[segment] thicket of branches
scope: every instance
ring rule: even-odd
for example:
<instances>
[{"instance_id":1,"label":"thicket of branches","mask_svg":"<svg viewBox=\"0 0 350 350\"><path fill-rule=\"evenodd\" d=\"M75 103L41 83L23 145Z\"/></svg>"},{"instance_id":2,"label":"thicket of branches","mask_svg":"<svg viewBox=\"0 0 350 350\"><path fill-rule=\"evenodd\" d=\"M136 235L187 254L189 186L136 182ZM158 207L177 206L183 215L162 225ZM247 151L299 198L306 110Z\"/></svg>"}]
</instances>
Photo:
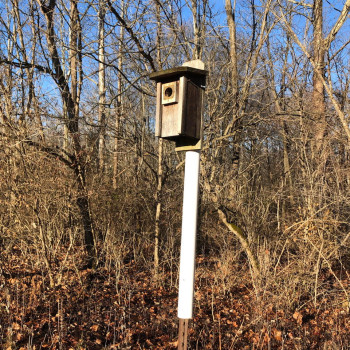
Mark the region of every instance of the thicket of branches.
<instances>
[{"instance_id":1,"label":"thicket of branches","mask_svg":"<svg viewBox=\"0 0 350 350\"><path fill-rule=\"evenodd\" d=\"M348 16L350 1L325 2L321 1L225 1L225 8L209 0L175 1L150 1L4 0L0 6L0 221L1 271L6 272L6 257L18 248L30 267L42 271L51 287L61 284L64 271L71 268L106 267L122 275L124 265L131 261L147 268L158 282L167 271L176 271L179 252L182 198L183 154L174 152L174 144L154 138L155 88L147 76L153 71L174 67L192 59L203 59L208 73L204 119L204 136L201 163L201 187L197 253L220 264L215 273L218 284L228 291L236 282L236 272L243 267L250 270L251 281L258 301L270 300L293 309L307 298L316 302L326 292L319 276L324 273L336 278L339 298L349 305L349 286L343 283L349 267L350 177L349 76Z\"/></svg>"}]
</instances>

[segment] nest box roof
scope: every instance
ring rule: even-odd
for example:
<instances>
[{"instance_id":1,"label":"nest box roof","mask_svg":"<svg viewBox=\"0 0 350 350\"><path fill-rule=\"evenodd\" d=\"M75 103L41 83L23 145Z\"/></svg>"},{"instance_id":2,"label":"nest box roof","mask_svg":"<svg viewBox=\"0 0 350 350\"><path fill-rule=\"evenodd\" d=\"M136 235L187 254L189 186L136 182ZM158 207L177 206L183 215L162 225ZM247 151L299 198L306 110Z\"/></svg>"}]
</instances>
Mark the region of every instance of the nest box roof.
<instances>
[{"instance_id":1,"label":"nest box roof","mask_svg":"<svg viewBox=\"0 0 350 350\"><path fill-rule=\"evenodd\" d=\"M165 70L154 72L149 75L149 76L151 80L160 81L173 77L182 76L201 76L206 77L204 76L208 75L208 71L200 69L184 66L180 66L182 67L177 67Z\"/></svg>"}]
</instances>

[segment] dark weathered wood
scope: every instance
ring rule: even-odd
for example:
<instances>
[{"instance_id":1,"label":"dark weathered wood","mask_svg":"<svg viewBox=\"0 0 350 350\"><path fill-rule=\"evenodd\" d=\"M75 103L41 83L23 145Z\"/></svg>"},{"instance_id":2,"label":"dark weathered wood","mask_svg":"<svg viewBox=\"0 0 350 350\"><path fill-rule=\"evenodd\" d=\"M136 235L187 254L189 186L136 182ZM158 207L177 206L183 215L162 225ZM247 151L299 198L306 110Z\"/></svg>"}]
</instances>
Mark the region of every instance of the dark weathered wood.
<instances>
[{"instance_id":1,"label":"dark weathered wood","mask_svg":"<svg viewBox=\"0 0 350 350\"><path fill-rule=\"evenodd\" d=\"M177 103L173 104L167 105L162 106L162 118L161 125L162 123L161 132L161 137L164 138L176 136L178 135L178 124L179 104Z\"/></svg>"},{"instance_id":2,"label":"dark weathered wood","mask_svg":"<svg viewBox=\"0 0 350 350\"><path fill-rule=\"evenodd\" d=\"M164 79L170 78L177 77L181 75L191 75L191 74L195 75L204 76L208 75L208 71L194 68L185 66L180 66L182 67L177 67L161 71L151 73L149 76L151 80L160 81L164 81Z\"/></svg>"},{"instance_id":3,"label":"dark weathered wood","mask_svg":"<svg viewBox=\"0 0 350 350\"><path fill-rule=\"evenodd\" d=\"M153 73L149 77L157 82L157 101L156 124L156 136L176 141L178 147L183 143L191 146L197 144L201 137L202 111L202 104L204 88L207 72L204 70L185 66L184 66Z\"/></svg>"},{"instance_id":4,"label":"dark weathered wood","mask_svg":"<svg viewBox=\"0 0 350 350\"><path fill-rule=\"evenodd\" d=\"M185 124L183 125L184 135L190 135L194 138L198 139L200 138L201 116L201 88L193 83L193 82L189 80L186 87L186 94L188 102L187 101L184 120L183 123Z\"/></svg>"}]
</instances>

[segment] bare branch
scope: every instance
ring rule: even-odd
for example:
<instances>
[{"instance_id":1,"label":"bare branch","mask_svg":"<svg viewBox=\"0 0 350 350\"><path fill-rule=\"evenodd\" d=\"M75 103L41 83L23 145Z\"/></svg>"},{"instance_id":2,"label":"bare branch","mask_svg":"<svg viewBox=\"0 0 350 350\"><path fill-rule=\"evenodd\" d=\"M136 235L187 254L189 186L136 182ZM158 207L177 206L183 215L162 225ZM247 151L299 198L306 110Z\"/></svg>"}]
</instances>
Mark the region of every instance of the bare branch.
<instances>
[{"instance_id":1,"label":"bare branch","mask_svg":"<svg viewBox=\"0 0 350 350\"><path fill-rule=\"evenodd\" d=\"M336 23L335 24L325 40L324 45L325 43L325 49L328 50L331 44L334 40L337 34L345 22L349 13L350 9L350 0L347 0Z\"/></svg>"},{"instance_id":2,"label":"bare branch","mask_svg":"<svg viewBox=\"0 0 350 350\"><path fill-rule=\"evenodd\" d=\"M116 9L112 6L111 0L107 0L108 7L117 19L128 32L135 43L138 49L140 54L147 60L151 67L153 71L157 71L152 57L149 53L146 53L141 43L136 35L132 29L126 22L119 14Z\"/></svg>"},{"instance_id":3,"label":"bare branch","mask_svg":"<svg viewBox=\"0 0 350 350\"><path fill-rule=\"evenodd\" d=\"M305 7L312 8L313 5L312 4L308 4L303 1L299 2L294 0L287 0L291 3L296 5Z\"/></svg>"},{"instance_id":4,"label":"bare branch","mask_svg":"<svg viewBox=\"0 0 350 350\"><path fill-rule=\"evenodd\" d=\"M42 66L37 64L26 62L22 62L14 61L2 58L0 58L0 64L5 64L10 65L14 67L21 68L32 68L36 69L41 72L44 73L52 75L54 74L52 70L50 68Z\"/></svg>"},{"instance_id":5,"label":"bare branch","mask_svg":"<svg viewBox=\"0 0 350 350\"><path fill-rule=\"evenodd\" d=\"M327 93L333 105L346 134L349 144L350 142L350 130L345 115L342 111L338 103L334 97L332 89L327 83L325 79L319 71L315 69L315 71L319 78L322 82ZM303 52L314 68L315 68L315 63L312 58L311 55L306 48L301 42L298 37L293 30L281 10L280 16L286 28L292 37L295 42L300 48ZM346 2L350 2L349 0Z\"/></svg>"}]
</instances>

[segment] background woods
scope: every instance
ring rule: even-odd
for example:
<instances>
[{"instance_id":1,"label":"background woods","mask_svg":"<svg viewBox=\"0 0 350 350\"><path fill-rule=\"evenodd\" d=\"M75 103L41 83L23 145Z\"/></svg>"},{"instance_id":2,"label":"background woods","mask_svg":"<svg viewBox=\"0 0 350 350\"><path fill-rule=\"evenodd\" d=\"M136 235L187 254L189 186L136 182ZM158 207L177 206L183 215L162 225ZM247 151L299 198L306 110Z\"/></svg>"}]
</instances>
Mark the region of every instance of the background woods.
<instances>
[{"instance_id":1,"label":"background woods","mask_svg":"<svg viewBox=\"0 0 350 350\"><path fill-rule=\"evenodd\" d=\"M350 216L349 41L350 0L324 1L227 0L221 3L208 0L125 1L99 0L3 0L0 6L0 226L0 338L4 347L100 348L172 348L176 339L176 298L182 203L183 154L174 152L174 145L154 138L155 88L148 76L151 72L177 66L191 59L203 59L209 72L206 90L202 160L195 319L191 335L191 348L237 349L252 345L263 348L347 348L349 344L349 220Z\"/></svg>"}]
</instances>

